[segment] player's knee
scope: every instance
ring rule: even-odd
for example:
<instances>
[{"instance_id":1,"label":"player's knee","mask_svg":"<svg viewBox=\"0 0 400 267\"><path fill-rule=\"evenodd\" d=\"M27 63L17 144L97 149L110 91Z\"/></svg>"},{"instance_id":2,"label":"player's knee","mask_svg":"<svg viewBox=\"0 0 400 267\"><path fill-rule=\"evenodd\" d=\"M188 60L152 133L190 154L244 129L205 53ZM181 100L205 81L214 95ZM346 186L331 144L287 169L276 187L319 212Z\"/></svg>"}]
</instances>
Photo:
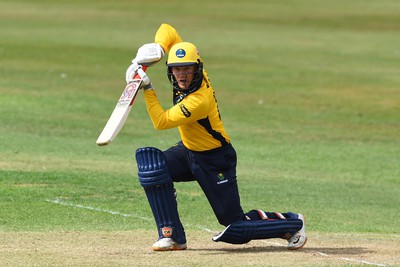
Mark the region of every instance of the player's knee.
<instances>
[{"instance_id":1,"label":"player's knee","mask_svg":"<svg viewBox=\"0 0 400 267\"><path fill-rule=\"evenodd\" d=\"M233 223L241 221L245 219L244 214L242 213L236 213L221 211L223 212L218 213L218 212L215 213L219 223L224 226L227 226Z\"/></svg>"},{"instance_id":2,"label":"player's knee","mask_svg":"<svg viewBox=\"0 0 400 267\"><path fill-rule=\"evenodd\" d=\"M150 187L167 183L172 183L172 179L168 171L166 162L165 157L162 151L156 148L150 147L146 147L140 148L136 151L136 158L138 170L138 177L140 182L143 187Z\"/></svg>"}]
</instances>

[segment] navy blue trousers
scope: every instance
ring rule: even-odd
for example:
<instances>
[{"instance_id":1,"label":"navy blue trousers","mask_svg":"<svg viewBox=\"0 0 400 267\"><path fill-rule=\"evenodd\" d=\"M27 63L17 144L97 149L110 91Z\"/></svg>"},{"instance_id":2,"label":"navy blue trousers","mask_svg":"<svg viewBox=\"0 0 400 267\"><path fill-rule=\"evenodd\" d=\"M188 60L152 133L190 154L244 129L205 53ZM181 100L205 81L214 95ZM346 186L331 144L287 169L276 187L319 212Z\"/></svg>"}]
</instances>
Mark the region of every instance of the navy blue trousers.
<instances>
[{"instance_id":1,"label":"navy blue trousers","mask_svg":"<svg viewBox=\"0 0 400 267\"><path fill-rule=\"evenodd\" d=\"M205 152L196 152L189 150L180 142L178 144L170 148L164 152L169 170L174 182L180 182L197 181L205 194L220 224L227 226L230 224L244 219L244 214L241 206L236 177L236 169L237 159L236 152L230 144L220 148Z\"/></svg>"}]
</instances>

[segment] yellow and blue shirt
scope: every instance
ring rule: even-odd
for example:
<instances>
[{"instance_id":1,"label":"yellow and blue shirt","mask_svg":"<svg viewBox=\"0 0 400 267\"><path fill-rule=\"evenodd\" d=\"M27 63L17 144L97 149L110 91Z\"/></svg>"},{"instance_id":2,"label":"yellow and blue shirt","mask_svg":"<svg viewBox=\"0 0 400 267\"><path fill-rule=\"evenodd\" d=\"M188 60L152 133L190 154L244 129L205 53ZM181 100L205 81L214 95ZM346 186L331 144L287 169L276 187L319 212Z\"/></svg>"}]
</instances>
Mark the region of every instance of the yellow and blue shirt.
<instances>
[{"instance_id":1,"label":"yellow and blue shirt","mask_svg":"<svg viewBox=\"0 0 400 267\"><path fill-rule=\"evenodd\" d=\"M164 110L160 103L154 90L146 90L144 94L148 112L155 128L160 130L178 127L179 132L184 146L190 150L195 151L207 151L218 148L230 143L230 139L222 123L214 91L211 85L205 70L203 70L204 77L200 88L194 92L187 95L170 109ZM171 26L167 24L162 24L158 30L155 37L155 42L161 45L166 53L177 43L182 42L181 38L175 29Z\"/></svg>"}]
</instances>

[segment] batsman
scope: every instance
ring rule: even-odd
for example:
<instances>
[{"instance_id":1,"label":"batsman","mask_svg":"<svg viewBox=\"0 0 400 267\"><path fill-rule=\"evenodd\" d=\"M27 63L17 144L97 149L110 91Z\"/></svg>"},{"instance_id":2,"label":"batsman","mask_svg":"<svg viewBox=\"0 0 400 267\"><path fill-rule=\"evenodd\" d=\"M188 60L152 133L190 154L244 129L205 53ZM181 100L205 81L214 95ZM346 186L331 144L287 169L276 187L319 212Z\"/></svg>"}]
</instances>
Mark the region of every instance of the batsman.
<instances>
[{"instance_id":1,"label":"batsman","mask_svg":"<svg viewBox=\"0 0 400 267\"><path fill-rule=\"evenodd\" d=\"M155 251L183 250L188 247L185 232L178 211L174 183L196 181L205 194L219 223L226 228L211 239L216 242L224 242L234 244L243 244L256 239L283 238L288 241L287 249L294 250L302 248L306 244L305 221L303 214L290 212L282 213L254 209L246 213L241 208L236 173L237 156L221 119L214 90L204 67L204 63L195 45L189 42L184 42L176 30L168 24L162 24L156 32L154 43L145 44L139 48L135 57L126 72L127 84L137 72L143 79L142 87L148 113L155 128L161 130L178 127L181 140L165 151L152 147L144 147L136 150L136 156L139 182L144 189L154 216L158 233L158 239L151 248ZM167 76L172 86L173 106L166 110L161 106L149 76L142 70L141 66L151 66L161 60L168 53L166 64Z\"/></svg>"}]
</instances>

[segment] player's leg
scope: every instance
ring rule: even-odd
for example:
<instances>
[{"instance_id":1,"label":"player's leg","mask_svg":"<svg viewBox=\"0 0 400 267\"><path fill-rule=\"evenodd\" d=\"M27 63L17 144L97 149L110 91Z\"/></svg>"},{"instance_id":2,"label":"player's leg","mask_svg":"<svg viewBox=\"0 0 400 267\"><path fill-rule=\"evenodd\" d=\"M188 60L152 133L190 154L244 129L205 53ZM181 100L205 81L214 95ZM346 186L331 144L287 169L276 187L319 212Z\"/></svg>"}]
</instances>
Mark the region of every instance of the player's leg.
<instances>
[{"instance_id":1,"label":"player's leg","mask_svg":"<svg viewBox=\"0 0 400 267\"><path fill-rule=\"evenodd\" d=\"M195 179L190 169L188 161L188 150L183 146L182 142L178 142L178 143L163 152L168 166L170 166L169 169L170 174L174 182L178 182L195 181Z\"/></svg>"},{"instance_id":2,"label":"player's leg","mask_svg":"<svg viewBox=\"0 0 400 267\"><path fill-rule=\"evenodd\" d=\"M190 152L189 155L191 167L191 170L206 196L220 224L227 226L232 223L244 219L244 214L241 206L236 177L236 152L231 145L205 153L197 152Z\"/></svg>"},{"instance_id":3,"label":"player's leg","mask_svg":"<svg viewBox=\"0 0 400 267\"><path fill-rule=\"evenodd\" d=\"M186 249L186 239L184 230L178 214L177 203L174 194L173 184L163 152L155 148L149 147L139 148L136 152L136 157L138 168L138 176L141 184L145 191L156 222L159 236L159 240L153 245L153 250L159 251L170 250L179 250Z\"/></svg>"},{"instance_id":4,"label":"player's leg","mask_svg":"<svg viewBox=\"0 0 400 267\"><path fill-rule=\"evenodd\" d=\"M305 244L305 226L303 216L293 213L285 213L284 215L276 212L259 214L258 212L252 221L246 220L246 216L243 212L241 207L236 178L236 151L230 146L205 153L189 153L192 158L191 167L193 173L201 186L209 201L219 222L227 227L221 234L213 238L214 241L220 241L237 244L241 244L246 243L253 239L261 239L290 237L288 248L293 249L301 248ZM247 218L251 219L252 214L247 214ZM299 236L304 237L299 240ZM304 233L303 235L299 235L299 233ZM304 242L298 243L303 240Z\"/></svg>"},{"instance_id":5,"label":"player's leg","mask_svg":"<svg viewBox=\"0 0 400 267\"><path fill-rule=\"evenodd\" d=\"M283 238L288 240L288 249L293 250L302 248L305 244L307 240L305 229L305 220L304 215L290 212L285 213L273 212L265 212L261 210L253 210L245 214L247 220L234 223L228 226L225 230L212 239L215 241L220 241L229 243L240 244L248 242L253 239Z\"/></svg>"},{"instance_id":6,"label":"player's leg","mask_svg":"<svg viewBox=\"0 0 400 267\"><path fill-rule=\"evenodd\" d=\"M288 249L293 250L302 248L305 244L307 240L305 229L306 224L304 216L302 214L289 212L285 213L273 212L266 212L262 210L253 210L245 214L247 220L276 220L295 219L303 221L302 227L300 230L294 233L287 233L280 238L288 240Z\"/></svg>"}]
</instances>

